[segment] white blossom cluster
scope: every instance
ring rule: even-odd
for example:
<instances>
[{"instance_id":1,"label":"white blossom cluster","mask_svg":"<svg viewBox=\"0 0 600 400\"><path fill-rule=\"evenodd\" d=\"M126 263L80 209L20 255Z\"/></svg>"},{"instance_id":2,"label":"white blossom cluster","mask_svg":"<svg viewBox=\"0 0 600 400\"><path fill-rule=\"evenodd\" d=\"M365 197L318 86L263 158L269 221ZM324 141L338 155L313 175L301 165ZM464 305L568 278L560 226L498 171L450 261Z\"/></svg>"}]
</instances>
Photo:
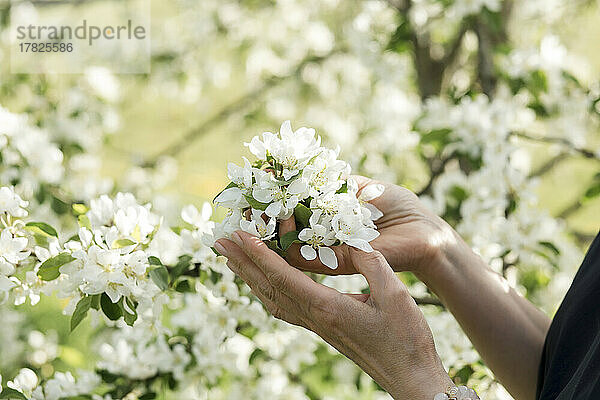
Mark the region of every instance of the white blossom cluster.
<instances>
[{"instance_id":1,"label":"white blossom cluster","mask_svg":"<svg viewBox=\"0 0 600 400\"><path fill-rule=\"evenodd\" d=\"M331 247L343 243L368 252L373 250L369 243L379 236L374 221L383 215L377 208L367 202L380 196L385 188L379 184L368 185L360 191L356 182L350 176L350 166L342 160L338 160L339 150L332 150L321 146L320 136L315 136L315 129L303 128L293 131L290 122L285 121L278 134L266 132L261 137L255 136L247 145L258 160L252 164L245 158L243 167L230 163L228 167L228 176L232 183L214 199L215 204L229 208L225 220L215 226L213 234L206 237L210 245L218 238L227 237L236 230L241 229L264 240L276 238L277 220L285 220L296 214L297 224L302 224L302 228L293 239L302 243L301 255L308 260L318 259L332 270L338 267L337 257Z\"/></svg>"},{"instance_id":2,"label":"white blossom cluster","mask_svg":"<svg viewBox=\"0 0 600 400\"><path fill-rule=\"evenodd\" d=\"M59 297L71 299L71 305L67 307L67 312L72 313L76 303L84 296L106 293L113 303L117 303L122 297L142 304L147 307L156 307L160 290L148 277L149 255L145 252L160 225L160 217L150 212L150 207L138 205L132 194L117 194L114 199L104 196L92 201L89 210L79 218L81 226L77 234L61 246L55 231L46 223L42 226L46 231L32 230L31 224L25 224L22 218L27 216L26 203L10 187L0 187L0 217L4 226L0 234L0 290L5 298L12 291L15 304L22 304L28 296L34 305L39 299L39 293L49 294L56 293ZM125 300L123 305L130 314L136 313ZM46 247L35 243L40 237L46 242ZM57 270L46 275L51 268ZM31 254L33 261L27 262ZM18 274L17 268L25 273Z\"/></svg>"},{"instance_id":3,"label":"white blossom cluster","mask_svg":"<svg viewBox=\"0 0 600 400\"><path fill-rule=\"evenodd\" d=\"M161 291L147 276L148 256L144 250L148 247L160 225L160 218L151 212L150 205L139 205L133 195L118 193L113 200L105 195L91 201L90 208L84 215L78 234L78 240L68 242L65 246L71 253L74 261L61 267L61 275L68 277L63 280L65 287L79 287L83 294L90 295L105 293L109 296L113 303L117 303L122 297L128 297L140 301L144 299L149 301Z\"/></svg>"},{"instance_id":4,"label":"white blossom cluster","mask_svg":"<svg viewBox=\"0 0 600 400\"><path fill-rule=\"evenodd\" d=\"M71 372L58 372L50 379L42 383L34 371L28 368L22 368L12 381L7 381L7 387L20 393L32 400L58 400L67 397L76 397L82 395L88 395L100 384L101 380L99 376L93 372L82 370L78 372L78 377L76 380ZM100 400L101 396L93 396L94 399Z\"/></svg>"}]
</instances>

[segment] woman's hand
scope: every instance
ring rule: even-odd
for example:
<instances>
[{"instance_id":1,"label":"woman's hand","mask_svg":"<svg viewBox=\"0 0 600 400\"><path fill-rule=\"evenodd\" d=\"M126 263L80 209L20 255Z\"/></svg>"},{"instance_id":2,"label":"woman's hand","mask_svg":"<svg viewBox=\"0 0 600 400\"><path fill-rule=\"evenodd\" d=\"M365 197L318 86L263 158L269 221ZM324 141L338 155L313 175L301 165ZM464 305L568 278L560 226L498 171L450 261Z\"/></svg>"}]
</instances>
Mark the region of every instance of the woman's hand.
<instances>
[{"instance_id":1,"label":"woman's hand","mask_svg":"<svg viewBox=\"0 0 600 400\"><path fill-rule=\"evenodd\" d=\"M294 268L257 238L238 230L232 236L232 241L222 238L214 244L218 251L228 258L228 266L248 284L254 293L274 316L290 323L310 329L354 361L396 399L431 400L435 394L445 391L452 383L445 371L436 352L431 333L421 312L402 283L395 275L383 256L378 252L366 253L353 249L347 249L347 265L351 265L366 277L370 287L370 294L344 294L316 282L300 271Z\"/></svg>"},{"instance_id":2,"label":"woman's hand","mask_svg":"<svg viewBox=\"0 0 600 400\"><path fill-rule=\"evenodd\" d=\"M419 271L437 262L445 245L456 240L452 230L447 223L424 207L414 193L407 189L393 184L378 182L362 176L353 176L359 186L359 192L367 185L376 183L385 185L384 194L370 202L384 214L376 223L380 236L371 242L372 247L382 253L395 271L409 270L414 272ZM327 274L352 274L359 271L351 254L351 249L347 244L333 247L338 259L339 266L334 271L325 266L317 259L310 261L305 260L300 253L300 245L295 244L290 247L286 258L289 263L303 270ZM280 223L281 235L296 229L293 217Z\"/></svg>"}]
</instances>

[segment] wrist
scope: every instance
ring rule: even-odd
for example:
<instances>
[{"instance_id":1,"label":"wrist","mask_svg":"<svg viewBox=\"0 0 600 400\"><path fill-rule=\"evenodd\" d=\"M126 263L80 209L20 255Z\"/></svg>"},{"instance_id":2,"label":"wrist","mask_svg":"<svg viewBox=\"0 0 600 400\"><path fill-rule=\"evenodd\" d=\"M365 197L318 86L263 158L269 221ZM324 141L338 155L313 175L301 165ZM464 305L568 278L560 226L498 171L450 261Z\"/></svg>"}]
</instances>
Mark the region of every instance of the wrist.
<instances>
[{"instance_id":1,"label":"wrist","mask_svg":"<svg viewBox=\"0 0 600 400\"><path fill-rule=\"evenodd\" d=\"M442 220L444 224L439 230L430 235L428 246L428 256L424 263L416 268L413 272L419 279L425 283L431 283L442 276L446 274L457 265L457 261L466 257L472 252L469 247L452 227Z\"/></svg>"},{"instance_id":2,"label":"wrist","mask_svg":"<svg viewBox=\"0 0 600 400\"><path fill-rule=\"evenodd\" d=\"M449 386L454 386L452 381L447 373L435 348L431 334L420 337L415 337L413 343L415 351L411 351L396 359L396 368L392 364L386 368L387 381L386 390L396 399L427 400L432 400L436 394L447 390Z\"/></svg>"},{"instance_id":3,"label":"wrist","mask_svg":"<svg viewBox=\"0 0 600 400\"><path fill-rule=\"evenodd\" d=\"M453 382L441 366L440 368L433 371L412 374L408 379L403 379L405 384L389 392L394 399L429 400L433 400L436 394L447 391L450 387L455 386Z\"/></svg>"}]
</instances>

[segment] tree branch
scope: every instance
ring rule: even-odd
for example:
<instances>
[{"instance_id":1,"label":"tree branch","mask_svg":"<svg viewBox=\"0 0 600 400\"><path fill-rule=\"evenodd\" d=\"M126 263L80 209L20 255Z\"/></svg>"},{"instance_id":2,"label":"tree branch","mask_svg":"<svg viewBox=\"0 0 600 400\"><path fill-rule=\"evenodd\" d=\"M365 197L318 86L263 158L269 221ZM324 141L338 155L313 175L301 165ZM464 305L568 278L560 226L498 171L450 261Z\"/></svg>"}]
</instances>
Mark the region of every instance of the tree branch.
<instances>
[{"instance_id":1,"label":"tree branch","mask_svg":"<svg viewBox=\"0 0 600 400\"><path fill-rule=\"evenodd\" d=\"M475 27L475 32L478 38L478 79L481 85L482 91L491 99L493 96L495 89L497 80L495 75L493 59L494 55L494 44L488 26L478 18Z\"/></svg>"},{"instance_id":2,"label":"tree branch","mask_svg":"<svg viewBox=\"0 0 600 400\"><path fill-rule=\"evenodd\" d=\"M156 154L144 163L144 166L148 167L156 164L157 160L164 156L175 156L190 145L190 143L196 140L206 134L217 125L230 116L247 108L250 104L254 103L272 88L280 84L290 78L299 75L304 67L309 63L314 62L320 63L342 50L338 48L323 56L317 57L307 57L296 66L289 75L281 77L277 76L273 76L265 80L262 85L246 94L237 100L225 106L219 112L186 133L174 143Z\"/></svg>"},{"instance_id":3,"label":"tree branch","mask_svg":"<svg viewBox=\"0 0 600 400\"><path fill-rule=\"evenodd\" d=\"M434 159L429 163L430 165L431 174L429 179L425 186L418 192L416 193L418 197L419 196L429 194L436 179L439 176L444 172L445 167L449 161L454 158L452 156L448 156L448 157L440 159L438 158Z\"/></svg>"},{"instance_id":4,"label":"tree branch","mask_svg":"<svg viewBox=\"0 0 600 400\"><path fill-rule=\"evenodd\" d=\"M413 297L413 298L417 305L434 305L439 307L446 308L445 307L441 302L440 300L436 298L431 296L426 296L428 297Z\"/></svg>"},{"instance_id":5,"label":"tree branch","mask_svg":"<svg viewBox=\"0 0 600 400\"><path fill-rule=\"evenodd\" d=\"M450 44L446 50L444 58L442 59L442 63L447 66L452 64L458 54L461 47L463 39L465 35L471 28L471 24L464 20L458 33L454 39Z\"/></svg>"},{"instance_id":6,"label":"tree branch","mask_svg":"<svg viewBox=\"0 0 600 400\"><path fill-rule=\"evenodd\" d=\"M579 210L583 205L580 199L583 196L579 196L577 200L570 205L563 209L557 216L557 218L564 219L568 218L569 217Z\"/></svg>"},{"instance_id":7,"label":"tree branch","mask_svg":"<svg viewBox=\"0 0 600 400\"><path fill-rule=\"evenodd\" d=\"M555 137L536 137L530 136L526 134L518 132L512 132L511 135L517 137L528 140L546 143L560 144L572 151L579 154L584 157L589 159L593 159L600 160L600 157L596 154L593 151L578 147L568 140L563 138Z\"/></svg>"},{"instance_id":8,"label":"tree branch","mask_svg":"<svg viewBox=\"0 0 600 400\"><path fill-rule=\"evenodd\" d=\"M589 245L594 239L595 238L595 234L589 234L584 232L576 231L572 231L571 233L574 237L575 239L580 245L585 246Z\"/></svg>"},{"instance_id":9,"label":"tree branch","mask_svg":"<svg viewBox=\"0 0 600 400\"><path fill-rule=\"evenodd\" d=\"M533 171L528 175L528 178L532 178L541 176L547 173L553 169L557 165L563 161L569 158L569 154L566 152L562 152L557 155L549 160Z\"/></svg>"}]
</instances>

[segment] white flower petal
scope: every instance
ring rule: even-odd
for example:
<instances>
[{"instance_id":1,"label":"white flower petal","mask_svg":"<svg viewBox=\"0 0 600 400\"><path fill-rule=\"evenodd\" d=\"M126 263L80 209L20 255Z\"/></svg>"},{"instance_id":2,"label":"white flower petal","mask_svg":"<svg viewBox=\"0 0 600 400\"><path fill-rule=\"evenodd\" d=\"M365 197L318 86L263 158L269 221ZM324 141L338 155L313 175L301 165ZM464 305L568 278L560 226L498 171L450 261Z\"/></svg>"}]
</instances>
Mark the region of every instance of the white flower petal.
<instances>
[{"instance_id":1,"label":"white flower petal","mask_svg":"<svg viewBox=\"0 0 600 400\"><path fill-rule=\"evenodd\" d=\"M202 220L207 221L209 220L212 214L212 207L210 203L208 202L204 202L202 206L201 215Z\"/></svg>"},{"instance_id":2,"label":"white flower petal","mask_svg":"<svg viewBox=\"0 0 600 400\"><path fill-rule=\"evenodd\" d=\"M272 203L266 208L265 212L269 217L273 218L277 218L281 212L282 208L282 203L283 202L279 201L278 202Z\"/></svg>"},{"instance_id":3,"label":"white flower petal","mask_svg":"<svg viewBox=\"0 0 600 400\"><path fill-rule=\"evenodd\" d=\"M307 260L312 260L316 259L317 255L316 251L312 247L308 245L305 245L301 247L300 251L303 257Z\"/></svg>"},{"instance_id":4,"label":"white flower petal","mask_svg":"<svg viewBox=\"0 0 600 400\"><path fill-rule=\"evenodd\" d=\"M299 173L299 171L297 170L290 170L286 168L285 170L284 168L283 175L284 179L287 181Z\"/></svg>"},{"instance_id":5,"label":"white flower petal","mask_svg":"<svg viewBox=\"0 0 600 400\"><path fill-rule=\"evenodd\" d=\"M336 269L338 266L338 261L334 251L331 248L327 247L319 247L319 258L321 262L329 268L332 269Z\"/></svg>"},{"instance_id":6,"label":"white flower petal","mask_svg":"<svg viewBox=\"0 0 600 400\"><path fill-rule=\"evenodd\" d=\"M263 189L255 188L252 193L252 197L256 200L263 203L268 203L272 201L273 200L272 191L273 190L267 189Z\"/></svg>"},{"instance_id":7,"label":"white flower petal","mask_svg":"<svg viewBox=\"0 0 600 400\"><path fill-rule=\"evenodd\" d=\"M313 230L309 228L306 228L299 232L298 237L301 241L305 242L312 238Z\"/></svg>"},{"instance_id":8,"label":"white flower petal","mask_svg":"<svg viewBox=\"0 0 600 400\"><path fill-rule=\"evenodd\" d=\"M359 249L369 253L373 251L373 249L370 244L366 241L361 239L349 239L345 241L345 243L351 246Z\"/></svg>"},{"instance_id":9,"label":"white flower petal","mask_svg":"<svg viewBox=\"0 0 600 400\"><path fill-rule=\"evenodd\" d=\"M293 134L292 127L291 129L291 124L290 120L287 120L283 122L280 128L280 133L282 137L289 136Z\"/></svg>"},{"instance_id":10,"label":"white flower petal","mask_svg":"<svg viewBox=\"0 0 600 400\"><path fill-rule=\"evenodd\" d=\"M215 198L214 203L217 204L230 202L235 201L240 199L242 195L242 193L240 189L236 187L232 187L232 188L227 189L222 192Z\"/></svg>"},{"instance_id":11,"label":"white flower petal","mask_svg":"<svg viewBox=\"0 0 600 400\"><path fill-rule=\"evenodd\" d=\"M370 242L378 237L379 237L380 233L376 230L372 228L366 228L361 230L360 235L360 239Z\"/></svg>"},{"instance_id":12,"label":"white flower petal","mask_svg":"<svg viewBox=\"0 0 600 400\"><path fill-rule=\"evenodd\" d=\"M188 205L184 207L183 207L181 211L181 216L184 221L188 223L193 224L198 215L198 211L194 205Z\"/></svg>"},{"instance_id":13,"label":"white flower petal","mask_svg":"<svg viewBox=\"0 0 600 400\"><path fill-rule=\"evenodd\" d=\"M308 184L306 179L300 178L295 180L289 185L287 189L287 193L295 195L305 194L308 190Z\"/></svg>"},{"instance_id":14,"label":"white flower petal","mask_svg":"<svg viewBox=\"0 0 600 400\"><path fill-rule=\"evenodd\" d=\"M240 223L240 228L244 231L254 236L260 236L256 228L256 222L254 221L241 220Z\"/></svg>"},{"instance_id":15,"label":"white flower petal","mask_svg":"<svg viewBox=\"0 0 600 400\"><path fill-rule=\"evenodd\" d=\"M13 287L17 285L16 284L8 278L6 276L0 275L0 293L3 292L7 291Z\"/></svg>"},{"instance_id":16,"label":"white flower petal","mask_svg":"<svg viewBox=\"0 0 600 400\"><path fill-rule=\"evenodd\" d=\"M377 220L383 216L383 214L378 208L373 205L369 203L367 203L363 204L363 208L364 207L370 211L370 218L373 222Z\"/></svg>"}]
</instances>

